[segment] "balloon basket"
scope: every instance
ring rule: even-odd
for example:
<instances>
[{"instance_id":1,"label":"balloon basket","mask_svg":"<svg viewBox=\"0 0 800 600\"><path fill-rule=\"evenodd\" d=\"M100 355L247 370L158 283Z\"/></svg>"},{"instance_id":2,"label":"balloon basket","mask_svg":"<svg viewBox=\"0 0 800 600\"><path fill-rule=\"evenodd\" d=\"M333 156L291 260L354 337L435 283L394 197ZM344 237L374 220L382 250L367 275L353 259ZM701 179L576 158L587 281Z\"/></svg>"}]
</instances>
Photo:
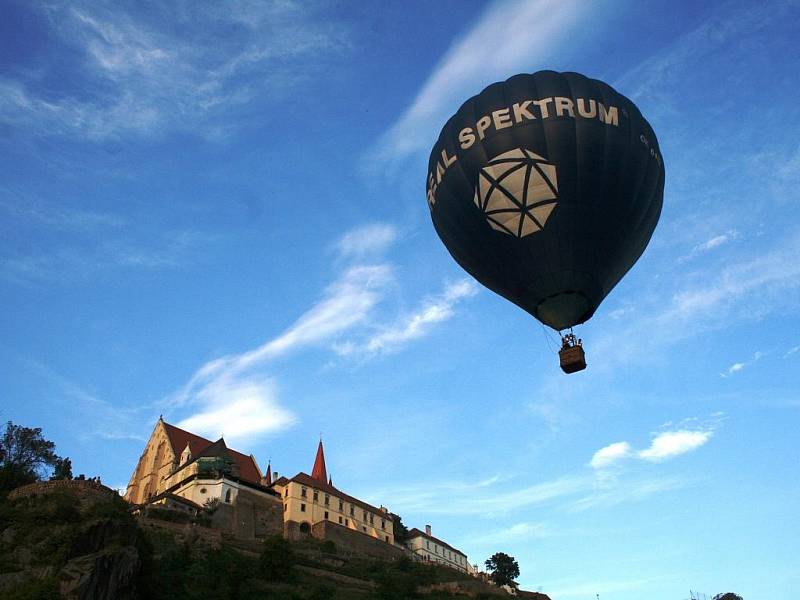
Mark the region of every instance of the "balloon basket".
<instances>
[{"instance_id":1,"label":"balloon basket","mask_svg":"<svg viewBox=\"0 0 800 600\"><path fill-rule=\"evenodd\" d=\"M580 371L586 368L585 353L581 345L574 345L574 346L562 348L559 352L560 366L563 371L568 374Z\"/></svg>"}]
</instances>

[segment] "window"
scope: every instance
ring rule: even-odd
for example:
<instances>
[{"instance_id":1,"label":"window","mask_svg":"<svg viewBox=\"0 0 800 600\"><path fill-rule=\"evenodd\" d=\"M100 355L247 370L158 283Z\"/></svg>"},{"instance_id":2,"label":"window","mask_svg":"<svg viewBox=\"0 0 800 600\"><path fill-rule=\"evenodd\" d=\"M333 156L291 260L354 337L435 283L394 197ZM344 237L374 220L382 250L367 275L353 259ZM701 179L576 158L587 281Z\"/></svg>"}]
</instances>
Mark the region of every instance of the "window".
<instances>
[{"instance_id":1,"label":"window","mask_svg":"<svg viewBox=\"0 0 800 600\"><path fill-rule=\"evenodd\" d=\"M314 490L313 495L313 499L315 502L318 501L318 491L316 490Z\"/></svg>"},{"instance_id":2,"label":"window","mask_svg":"<svg viewBox=\"0 0 800 600\"><path fill-rule=\"evenodd\" d=\"M426 548L429 549L430 549L430 542L426 540Z\"/></svg>"},{"instance_id":3,"label":"window","mask_svg":"<svg viewBox=\"0 0 800 600\"><path fill-rule=\"evenodd\" d=\"M301 503L300 506L300 508L301 512L305 512L306 508L306 507L305 503Z\"/></svg>"},{"instance_id":4,"label":"window","mask_svg":"<svg viewBox=\"0 0 800 600\"><path fill-rule=\"evenodd\" d=\"M381 520L381 529L384 530L385 530L385 520Z\"/></svg>"},{"instance_id":5,"label":"window","mask_svg":"<svg viewBox=\"0 0 800 600\"><path fill-rule=\"evenodd\" d=\"M205 494L207 492L206 488L201 488L200 491L201 494Z\"/></svg>"},{"instance_id":6,"label":"window","mask_svg":"<svg viewBox=\"0 0 800 600\"><path fill-rule=\"evenodd\" d=\"M343 523L343 519L340 515L338 518L338 521L340 525Z\"/></svg>"},{"instance_id":7,"label":"window","mask_svg":"<svg viewBox=\"0 0 800 600\"><path fill-rule=\"evenodd\" d=\"M343 501L341 500L340 499L338 504L339 506L339 511L342 512L344 511L343 505Z\"/></svg>"},{"instance_id":8,"label":"window","mask_svg":"<svg viewBox=\"0 0 800 600\"><path fill-rule=\"evenodd\" d=\"M304 487L302 487L301 490L301 497L306 498L307 496L307 489Z\"/></svg>"},{"instance_id":9,"label":"window","mask_svg":"<svg viewBox=\"0 0 800 600\"><path fill-rule=\"evenodd\" d=\"M363 521L366 522L367 520L367 512L365 511L363 511Z\"/></svg>"},{"instance_id":10,"label":"window","mask_svg":"<svg viewBox=\"0 0 800 600\"><path fill-rule=\"evenodd\" d=\"M328 511L325 511L324 514L324 519L328 521L329 515Z\"/></svg>"},{"instance_id":11,"label":"window","mask_svg":"<svg viewBox=\"0 0 800 600\"><path fill-rule=\"evenodd\" d=\"M347 519L345 519L345 526L349 526L349 520Z\"/></svg>"},{"instance_id":12,"label":"window","mask_svg":"<svg viewBox=\"0 0 800 600\"><path fill-rule=\"evenodd\" d=\"M389 540L389 536L385 536L385 540L388 544Z\"/></svg>"},{"instance_id":13,"label":"window","mask_svg":"<svg viewBox=\"0 0 800 600\"><path fill-rule=\"evenodd\" d=\"M367 531L366 526L362 526L363 531L365 532Z\"/></svg>"},{"instance_id":14,"label":"window","mask_svg":"<svg viewBox=\"0 0 800 600\"><path fill-rule=\"evenodd\" d=\"M288 508L288 504L284 504L284 508L283 506L284 512L286 512Z\"/></svg>"},{"instance_id":15,"label":"window","mask_svg":"<svg viewBox=\"0 0 800 600\"><path fill-rule=\"evenodd\" d=\"M354 507L352 504L350 507L350 515L353 516L354 516Z\"/></svg>"},{"instance_id":16,"label":"window","mask_svg":"<svg viewBox=\"0 0 800 600\"><path fill-rule=\"evenodd\" d=\"M226 491L225 500L226 503L230 503L231 501L231 493L232 491L230 489Z\"/></svg>"},{"instance_id":17,"label":"window","mask_svg":"<svg viewBox=\"0 0 800 600\"><path fill-rule=\"evenodd\" d=\"M370 514L369 517L369 523L372 524L374 523L374 515Z\"/></svg>"},{"instance_id":18,"label":"window","mask_svg":"<svg viewBox=\"0 0 800 600\"><path fill-rule=\"evenodd\" d=\"M324 503L327 507L329 504L330 498L328 494L326 494L324 499Z\"/></svg>"}]
</instances>

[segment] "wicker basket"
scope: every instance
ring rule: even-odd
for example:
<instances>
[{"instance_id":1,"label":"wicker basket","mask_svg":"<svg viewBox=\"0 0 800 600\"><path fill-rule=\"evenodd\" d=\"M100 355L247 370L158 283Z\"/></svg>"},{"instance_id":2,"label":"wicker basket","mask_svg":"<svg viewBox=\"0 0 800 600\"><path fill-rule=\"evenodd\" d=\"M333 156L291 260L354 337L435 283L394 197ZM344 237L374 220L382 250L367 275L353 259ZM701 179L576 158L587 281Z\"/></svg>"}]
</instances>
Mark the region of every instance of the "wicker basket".
<instances>
[{"instance_id":1,"label":"wicker basket","mask_svg":"<svg viewBox=\"0 0 800 600\"><path fill-rule=\"evenodd\" d=\"M583 348L579 344L571 347L565 348L559 351L560 365L562 370L568 374L582 370L586 368L585 355Z\"/></svg>"}]
</instances>

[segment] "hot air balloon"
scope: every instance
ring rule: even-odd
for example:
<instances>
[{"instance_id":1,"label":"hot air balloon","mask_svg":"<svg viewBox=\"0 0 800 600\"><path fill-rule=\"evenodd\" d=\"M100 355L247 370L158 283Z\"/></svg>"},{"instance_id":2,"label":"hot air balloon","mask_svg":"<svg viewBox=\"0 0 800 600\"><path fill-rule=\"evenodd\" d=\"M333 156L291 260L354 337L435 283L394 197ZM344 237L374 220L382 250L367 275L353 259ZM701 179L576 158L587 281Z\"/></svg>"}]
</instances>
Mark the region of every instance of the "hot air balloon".
<instances>
[{"instance_id":1,"label":"hot air balloon","mask_svg":"<svg viewBox=\"0 0 800 600\"><path fill-rule=\"evenodd\" d=\"M598 306L642 254L656 226L662 208L665 171L656 136L634 103L605 83L571 72L542 71L531 74L520 74L493 84L465 102L444 126L430 156L426 195L436 231L453 258L480 283L524 309L539 321L562 334L561 367L567 373L585 368L584 348L571 329L591 318Z\"/></svg>"}]
</instances>

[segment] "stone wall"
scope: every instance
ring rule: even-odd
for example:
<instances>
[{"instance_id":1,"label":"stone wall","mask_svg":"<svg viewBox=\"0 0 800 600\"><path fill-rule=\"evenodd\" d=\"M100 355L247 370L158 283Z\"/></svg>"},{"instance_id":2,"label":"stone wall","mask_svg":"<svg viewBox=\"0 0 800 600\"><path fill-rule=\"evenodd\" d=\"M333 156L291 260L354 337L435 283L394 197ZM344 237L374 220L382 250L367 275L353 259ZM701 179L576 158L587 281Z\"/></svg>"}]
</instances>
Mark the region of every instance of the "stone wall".
<instances>
[{"instance_id":1,"label":"stone wall","mask_svg":"<svg viewBox=\"0 0 800 600\"><path fill-rule=\"evenodd\" d=\"M55 480L37 482L19 487L11 491L7 497L9 501L61 491L66 491L77 496L82 503L91 500L106 500L110 497L118 496L117 492L95 481L83 480Z\"/></svg>"},{"instance_id":2,"label":"stone wall","mask_svg":"<svg viewBox=\"0 0 800 600\"><path fill-rule=\"evenodd\" d=\"M220 503L212 516L212 527L232 534L239 539L248 539L261 538L271 535L281 535L283 531L282 503L279 498L251 492L245 488L240 488L233 504Z\"/></svg>"},{"instance_id":3,"label":"stone wall","mask_svg":"<svg viewBox=\"0 0 800 600\"><path fill-rule=\"evenodd\" d=\"M391 560L396 559L405 554L404 550L380 540L330 521L320 521L312 526L311 535L317 539L330 540L342 548L358 554L364 555L385 560Z\"/></svg>"}]
</instances>

